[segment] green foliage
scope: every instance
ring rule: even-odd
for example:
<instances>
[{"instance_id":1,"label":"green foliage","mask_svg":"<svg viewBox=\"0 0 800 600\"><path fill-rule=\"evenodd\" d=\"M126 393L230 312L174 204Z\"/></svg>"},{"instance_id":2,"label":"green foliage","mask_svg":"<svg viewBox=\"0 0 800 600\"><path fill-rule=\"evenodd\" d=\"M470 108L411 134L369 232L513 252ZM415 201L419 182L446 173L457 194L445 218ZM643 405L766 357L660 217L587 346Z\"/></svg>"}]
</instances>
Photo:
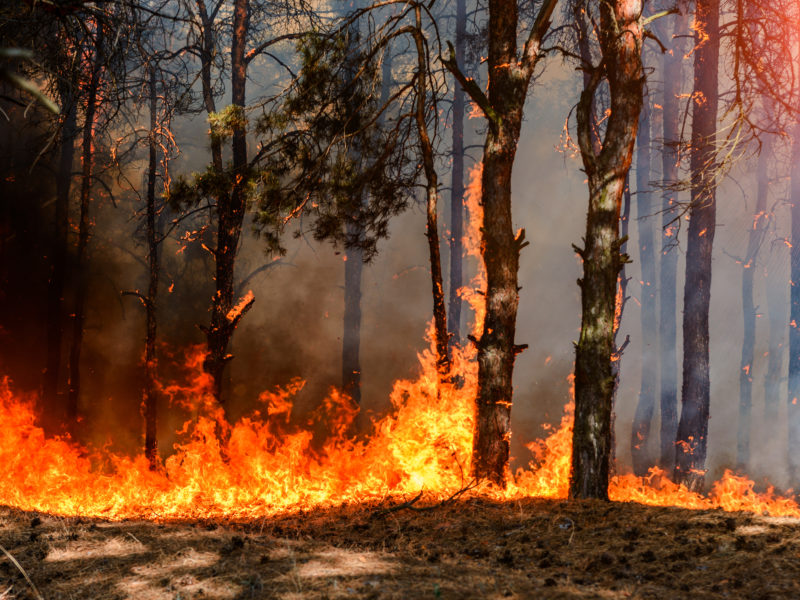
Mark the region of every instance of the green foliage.
<instances>
[{"instance_id":1,"label":"green foliage","mask_svg":"<svg viewBox=\"0 0 800 600\"><path fill-rule=\"evenodd\" d=\"M221 111L210 114L208 118L211 138L222 142L228 139L233 135L234 131L240 130L246 132L248 123L246 114L243 107L235 105L229 105Z\"/></svg>"},{"instance_id":2,"label":"green foliage","mask_svg":"<svg viewBox=\"0 0 800 600\"><path fill-rule=\"evenodd\" d=\"M361 247L366 261L376 255L378 239L388 237L388 220L406 208L418 171L418 166L407 139L386 112L382 114L379 54L361 46L359 36L351 32L340 32L334 35L310 34L298 41L297 50L303 64L298 77L279 106L259 120L255 131L273 141L274 149L267 162L269 166L251 190L256 212L256 228L269 239L286 223L286 214L301 211L310 217L312 236L318 240L328 240L340 247Z\"/></svg>"}]
</instances>

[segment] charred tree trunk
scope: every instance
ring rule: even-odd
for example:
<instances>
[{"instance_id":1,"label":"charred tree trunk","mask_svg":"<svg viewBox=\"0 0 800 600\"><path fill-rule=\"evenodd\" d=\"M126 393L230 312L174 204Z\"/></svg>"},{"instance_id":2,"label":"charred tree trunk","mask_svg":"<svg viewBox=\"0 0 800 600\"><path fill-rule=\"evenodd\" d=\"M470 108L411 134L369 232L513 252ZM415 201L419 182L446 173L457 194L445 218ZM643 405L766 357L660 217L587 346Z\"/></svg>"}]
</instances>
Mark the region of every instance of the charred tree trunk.
<instances>
[{"instance_id":1,"label":"charred tree trunk","mask_svg":"<svg viewBox=\"0 0 800 600\"><path fill-rule=\"evenodd\" d=\"M148 177L146 203L146 230L148 249L148 270L149 276L147 297L145 302L146 320L145 359L145 375L143 399L143 408L145 423L145 455L149 462L152 470L158 466L157 424L157 367L156 344L157 328L156 315L159 269L159 248L156 227L156 196L155 192L157 171L157 95L155 69L150 67L150 121L149 144Z\"/></svg>"},{"instance_id":2,"label":"charred tree trunk","mask_svg":"<svg viewBox=\"0 0 800 600\"><path fill-rule=\"evenodd\" d=\"M213 17L208 14L207 9L203 0L197 0L198 11L202 27L202 38L200 50L201 79L203 103L208 116L216 112L216 105L214 97L212 77L212 70L215 48L215 39L213 25ZM211 136L211 143L212 163L217 173L221 173L223 168L221 139L217 136Z\"/></svg>"},{"instance_id":3,"label":"charred tree trunk","mask_svg":"<svg viewBox=\"0 0 800 600\"><path fill-rule=\"evenodd\" d=\"M712 253L716 215L715 148L718 96L719 25L719 0L698 0L695 14L696 36L692 122L692 137L690 163L691 175L691 200L686 257L686 271L684 295L682 409L676 439L675 481L686 485L690 490L699 491L704 485L710 394L709 365L709 315Z\"/></svg>"},{"instance_id":4,"label":"charred tree trunk","mask_svg":"<svg viewBox=\"0 0 800 600\"><path fill-rule=\"evenodd\" d=\"M441 384L450 374L450 352L440 252L438 225L438 177L434 164L433 148L429 136L425 118L427 94L427 58L421 20L421 9L418 4L415 8L416 28L414 34L417 53L417 66L416 81L417 89L416 118L417 130L420 141L420 150L426 182L426 211L427 217L426 236L428 240L431 274L435 336L435 343L437 355L437 370Z\"/></svg>"},{"instance_id":5,"label":"charred tree trunk","mask_svg":"<svg viewBox=\"0 0 800 600\"><path fill-rule=\"evenodd\" d=\"M578 249L583 261L583 277L579 282L582 300L582 320L580 336L576 348L575 375L575 412L570 497L607 499L612 437L611 428L612 401L615 386L613 360L616 352L614 333L618 276L627 257L619 253L623 240L619 235L621 204L632 156L643 98L644 77L641 56L642 29L640 25L642 5L640 0L601 4L598 37L605 65L602 72L598 67L581 95L576 114L578 121L578 140L589 186L589 204L584 249ZM596 90L603 76L609 81L610 112L599 153L592 140L593 102Z\"/></svg>"},{"instance_id":6,"label":"charred tree trunk","mask_svg":"<svg viewBox=\"0 0 800 600\"><path fill-rule=\"evenodd\" d=\"M778 420L779 408L781 396L782 373L786 331L786 323L790 320L787 309L788 291L779 269L765 271L765 283L767 302L769 329L767 370L764 384L765 390L764 418L766 432L779 431L780 427ZM800 159L800 156L793 156L792 165L796 165L795 160ZM773 251L784 252L784 245ZM768 191L768 181L762 183ZM774 219L774 211L769 216ZM796 274L792 273L791 278Z\"/></svg>"},{"instance_id":7,"label":"charred tree trunk","mask_svg":"<svg viewBox=\"0 0 800 600\"><path fill-rule=\"evenodd\" d=\"M62 372L62 345L64 330L64 312L63 307L67 265L69 218L69 202L75 146L75 140L78 134L76 102L73 91L65 84L60 95L64 114L61 129L60 152L56 184L55 223L51 257L52 267L47 294L47 315L46 319L47 345L46 363L43 378L42 391L45 402L52 406L58 406L58 393Z\"/></svg>"},{"instance_id":8,"label":"charred tree trunk","mask_svg":"<svg viewBox=\"0 0 800 600\"><path fill-rule=\"evenodd\" d=\"M459 291L463 284L463 233L464 211L464 115L465 101L463 89L456 84L453 94L452 165L451 179L450 212L451 231L450 236L450 268L449 277L448 328L451 346L461 342L461 319L462 299L459 295ZM464 64L466 28L466 0L456 0L455 60L460 64Z\"/></svg>"},{"instance_id":9,"label":"charred tree trunk","mask_svg":"<svg viewBox=\"0 0 800 600\"><path fill-rule=\"evenodd\" d=\"M94 45L94 62L91 67L91 72L86 94L86 108L82 136L82 163L78 241L76 256L76 263L78 271L72 337L69 358L69 379L66 418L67 423L71 425L76 423L78 416L78 404L80 392L80 361L83 338L83 326L88 283L84 265L90 232L89 208L93 174L94 146L93 141L98 100L98 93L102 69L102 50L104 31L102 24L99 24Z\"/></svg>"},{"instance_id":10,"label":"charred tree trunk","mask_svg":"<svg viewBox=\"0 0 800 600\"><path fill-rule=\"evenodd\" d=\"M787 411L788 433L788 461L790 485L796 485L800 476L800 127L796 127L792 139L791 185L790 192L791 216L791 244L789 338L788 397Z\"/></svg>"},{"instance_id":11,"label":"charred tree trunk","mask_svg":"<svg viewBox=\"0 0 800 600\"><path fill-rule=\"evenodd\" d=\"M476 340L478 355L478 380L472 464L473 475L478 479L486 479L504 488L506 483L510 444L510 414L513 390L512 379L515 356L525 347L515 345L515 329L518 304L518 267L520 249L526 245L523 229L516 236L512 229L511 206L511 174L521 127L524 103L533 71L540 57L541 40L547 32L556 0L546 0L540 9L519 57L517 49L518 10L516 3L493 0L489 3L488 46L488 98L474 81L466 77L460 70L452 48L448 59L443 62L483 112L488 121L483 157L482 190L481 202L483 207L481 254L485 265L487 281L485 319L481 338Z\"/></svg>"},{"instance_id":12,"label":"charred tree trunk","mask_svg":"<svg viewBox=\"0 0 800 600\"><path fill-rule=\"evenodd\" d=\"M737 466L744 472L750 459L750 439L752 404L752 372L754 356L756 329L756 308L753 297L754 278L758 253L763 240L768 219L766 209L768 186L766 171L769 143L762 145L757 168L757 194L752 227L750 231L747 248L742 267L743 338L739 377L739 412L737 446Z\"/></svg>"},{"instance_id":13,"label":"charred tree trunk","mask_svg":"<svg viewBox=\"0 0 800 600\"><path fill-rule=\"evenodd\" d=\"M663 112L662 179L663 185L661 255L659 263L659 319L658 332L660 376L660 453L659 466L670 473L674 467L678 411L677 316L677 276L678 260L677 239L679 229L678 198L674 187L679 179L679 149L681 136L680 113L680 101L682 74L683 38L688 32L688 10L683 2L682 10L675 18L670 52L663 54L664 83L663 88Z\"/></svg>"},{"instance_id":14,"label":"charred tree trunk","mask_svg":"<svg viewBox=\"0 0 800 600\"><path fill-rule=\"evenodd\" d=\"M245 189L248 173L245 114L247 64L245 54L250 13L249 0L235 0L233 15L233 34L231 48L231 84L232 104L237 113L232 134L232 186L229 194L219 197L217 208L217 244L214 253L215 258L216 288L211 307L211 323L206 332L208 351L203 367L213 380L213 393L218 402L225 408L226 400L223 395L224 368L232 357L228 353L228 347L235 328L246 311L252 306L253 296L242 300L243 304L234 307L234 272L245 209Z\"/></svg>"},{"instance_id":15,"label":"charred tree trunk","mask_svg":"<svg viewBox=\"0 0 800 600\"><path fill-rule=\"evenodd\" d=\"M639 396L632 427L631 438L631 451L634 474L638 476L645 475L653 463L647 451L656 402L656 389L658 373L657 350L656 284L657 272L653 221L656 212L650 187L651 156L650 115L649 102L645 102L640 119L637 143L636 174L638 238L640 263L642 282L641 301L641 380Z\"/></svg>"}]
</instances>

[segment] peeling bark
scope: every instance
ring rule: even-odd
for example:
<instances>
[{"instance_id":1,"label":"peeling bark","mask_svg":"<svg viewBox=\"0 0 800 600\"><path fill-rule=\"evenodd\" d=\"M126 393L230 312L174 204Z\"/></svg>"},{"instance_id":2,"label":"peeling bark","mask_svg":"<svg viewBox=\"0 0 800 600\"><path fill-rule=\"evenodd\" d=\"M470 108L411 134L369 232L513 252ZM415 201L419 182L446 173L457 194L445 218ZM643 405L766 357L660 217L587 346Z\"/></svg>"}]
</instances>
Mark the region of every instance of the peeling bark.
<instances>
[{"instance_id":1,"label":"peeling bark","mask_svg":"<svg viewBox=\"0 0 800 600\"><path fill-rule=\"evenodd\" d=\"M580 336L576 348L575 373L575 408L570 497L607 499L612 437L611 430L612 403L615 384L613 360L615 354L614 333L618 275L627 257L619 252L624 240L618 235L622 198L632 157L643 99L644 76L641 57L643 33L640 23L642 4L640 0L627 0L601 6L598 36L605 67L603 71L597 69L581 95L576 114L578 122L578 139L589 188L589 200L584 248L578 249L583 261L583 278L578 282L581 289L582 317ZM599 153L593 143L592 132L594 96L602 76L609 84L610 112Z\"/></svg>"}]
</instances>

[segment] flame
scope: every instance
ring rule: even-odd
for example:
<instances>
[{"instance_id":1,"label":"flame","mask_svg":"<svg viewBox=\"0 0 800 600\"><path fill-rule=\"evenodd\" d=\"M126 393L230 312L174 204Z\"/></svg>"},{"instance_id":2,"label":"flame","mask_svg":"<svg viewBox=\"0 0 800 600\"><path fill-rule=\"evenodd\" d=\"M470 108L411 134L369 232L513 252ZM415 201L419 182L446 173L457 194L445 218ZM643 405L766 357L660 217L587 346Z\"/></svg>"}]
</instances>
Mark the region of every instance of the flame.
<instances>
[{"instance_id":1,"label":"flame","mask_svg":"<svg viewBox=\"0 0 800 600\"><path fill-rule=\"evenodd\" d=\"M121 519L132 518L176 519L195 518L255 519L290 510L365 502L379 503L391 495L417 495L422 490L430 502L447 498L469 487L477 374L475 345L453 348L454 383L438 381L432 321L428 328L428 348L419 354L418 376L396 381L391 392L392 413L373 421L368 435L359 439L349 435L358 410L350 398L334 388L322 401L303 429L292 424L293 401L305 384L300 378L258 397L260 409L232 424L227 423L211 392L212 381L202 368L205 351L203 345L187 349L179 382L160 384L160 390L176 408L190 413L170 456L154 472L144 456L131 457L82 447L66 437L47 437L36 421L34 396L15 393L8 378L0 378L0 504L55 514ZM752 481L728 471L705 497L672 482L656 467L646 476L620 475L612 479L608 493L612 500L701 509L745 510L768 515L800 517L800 508L794 500L776 495L772 488L758 494ZM573 403L567 404L559 426L527 446L533 456L527 468L519 468L505 491L482 484L469 491L501 501L526 497L567 498L572 446ZM481 189L481 164L472 167L466 197L469 215L465 245L468 255L480 257ZM474 336L482 333L484 310L485 275L481 260L471 287L460 290L475 311ZM324 440L315 439L320 428L328 432Z\"/></svg>"}]
</instances>

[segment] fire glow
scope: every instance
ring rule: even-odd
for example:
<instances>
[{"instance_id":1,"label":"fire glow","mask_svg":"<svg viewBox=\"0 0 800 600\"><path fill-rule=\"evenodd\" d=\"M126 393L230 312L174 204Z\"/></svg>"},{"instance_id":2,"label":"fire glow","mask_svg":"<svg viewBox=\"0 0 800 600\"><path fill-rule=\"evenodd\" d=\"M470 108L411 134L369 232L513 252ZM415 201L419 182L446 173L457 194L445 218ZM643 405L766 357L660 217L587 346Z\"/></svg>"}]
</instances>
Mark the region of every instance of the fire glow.
<instances>
[{"instance_id":1,"label":"fire glow","mask_svg":"<svg viewBox=\"0 0 800 600\"><path fill-rule=\"evenodd\" d=\"M147 459L89 450L61 437L48 438L35 421L35 398L16 395L8 379L0 380L0 456L0 504L59 515L94 517L116 520L134 518L157 519L218 518L239 520L265 517L286 511L334 506L351 503L376 503L423 494L426 502L437 502L463 490L496 500L511 500L524 497L567 498L571 460L572 406L568 404L560 424L546 438L527 445L533 457L527 468L517 470L505 491L482 484L472 487L470 475L477 369L474 346L453 350L453 369L460 384L439 383L433 346L419 355L420 370L416 379L396 381L391 394L392 412L372 423L370 434L362 439L348 436L357 412L349 399L333 389L315 414L333 432L321 449L313 443L313 432L287 430L294 395L303 387L301 380L259 396L260 410L230 426L213 400L210 377L202 372L203 349L195 348L186 355L189 384L163 386L161 392L198 416L186 422L174 450L157 471L150 470ZM644 478L621 474L613 479L608 492L612 500L700 509L745 510L768 515L800 517L800 507L791 499L754 491L754 482L729 472L713 486L709 497L699 495L671 482L655 468ZM473 257L478 254L479 200L481 166L473 169L467 196L470 219L465 245ZM474 291L483 287L481 271L462 293L475 309L475 335L482 329L482 297Z\"/></svg>"}]
</instances>

